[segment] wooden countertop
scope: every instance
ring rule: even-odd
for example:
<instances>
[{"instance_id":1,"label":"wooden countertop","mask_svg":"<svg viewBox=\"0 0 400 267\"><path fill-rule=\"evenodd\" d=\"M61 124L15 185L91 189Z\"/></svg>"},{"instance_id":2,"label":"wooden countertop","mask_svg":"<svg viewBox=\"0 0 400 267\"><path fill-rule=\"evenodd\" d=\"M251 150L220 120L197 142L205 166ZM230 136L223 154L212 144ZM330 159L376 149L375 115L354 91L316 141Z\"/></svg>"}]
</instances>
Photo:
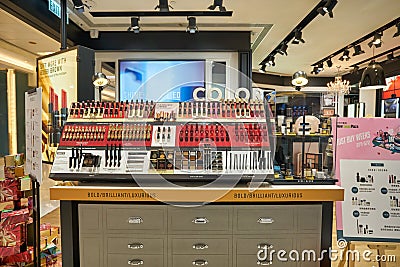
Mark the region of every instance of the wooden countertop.
<instances>
[{"instance_id":1,"label":"wooden countertop","mask_svg":"<svg viewBox=\"0 0 400 267\"><path fill-rule=\"evenodd\" d=\"M179 187L175 188L155 187L139 187L117 186L92 186L81 185L77 186L55 186L50 189L50 200L57 200L88 201L148 201L171 202L269 202L285 202L318 201L344 201L344 189L335 185L277 185L269 187L261 187L255 190L252 190L246 187L224 188Z\"/></svg>"}]
</instances>

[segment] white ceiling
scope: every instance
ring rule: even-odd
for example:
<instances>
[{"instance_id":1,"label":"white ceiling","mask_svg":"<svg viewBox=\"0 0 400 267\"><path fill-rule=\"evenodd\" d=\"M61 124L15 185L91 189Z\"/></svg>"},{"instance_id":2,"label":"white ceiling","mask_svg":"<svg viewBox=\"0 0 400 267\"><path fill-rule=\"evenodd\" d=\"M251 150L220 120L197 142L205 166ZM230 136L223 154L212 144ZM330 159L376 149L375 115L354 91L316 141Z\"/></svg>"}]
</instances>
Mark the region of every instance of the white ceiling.
<instances>
[{"instance_id":1,"label":"white ceiling","mask_svg":"<svg viewBox=\"0 0 400 267\"><path fill-rule=\"evenodd\" d=\"M289 75L298 70L305 70L308 74L312 70L311 65L316 62L398 17L400 13L400 0L339 0L334 10L334 18L318 16L303 31L303 37L307 43L298 45L289 44L288 57L276 55L276 67L267 68L269 72L280 74ZM198 17L197 21L200 31L213 30L248 30L252 32L253 56L253 69L258 69L258 64L272 51L319 2L319 0L245 0L225 0L224 4L228 10L233 10L233 17ZM48 37L5 12L0 10L0 40L14 45L21 49L34 55L41 53L58 51L60 46L58 42ZM119 30L125 31L129 25L131 18L95 18L91 16L87 8L84 13L78 13L73 10L72 0L69 0L70 18L85 30L96 29L103 31ZM157 4L157 0L136 1L116 0L112 1L104 0L83 0L90 7L90 11L152 11ZM186 30L187 22L186 17L146 17L140 19L142 31L163 30ZM333 68L324 71L318 76L333 76L336 72L335 66L340 65L343 71L347 67L371 56L373 51L367 45L362 44L366 54L358 56L346 62L337 61L338 56L333 59ZM206 10L213 0L176 0L170 2L175 10ZM382 47L376 50L376 54L400 45L400 38L391 38L395 31L394 27L384 32ZM37 43L31 45L30 41Z\"/></svg>"},{"instance_id":2,"label":"white ceiling","mask_svg":"<svg viewBox=\"0 0 400 267\"><path fill-rule=\"evenodd\" d=\"M298 70L304 70L309 74L312 69L311 64L316 62L398 17L400 13L400 0L339 0L334 10L334 18L319 16L310 23L303 31L303 37L307 43L298 45L289 45L288 57L277 55L276 60L276 66L268 69L268 71L279 74L290 75ZM224 4L227 9L234 12L232 17L198 17L197 22L200 30L248 30L252 31L253 55L253 69L258 69L258 64L273 50L321 0L245 0L225 0ZM91 0L86 1L91 11L147 11L154 10L158 0L145 1L107 0ZM79 15L87 28L95 28L101 31L114 30L126 30L130 22L130 18L93 18L87 10ZM152 18L146 17L141 19L142 30L185 30L187 23L186 18L160 17ZM372 49L363 44L366 53L346 62L337 61L338 56L333 61L333 67L322 72L318 76L334 76L337 70L336 66L340 65L342 71L354 64L372 56ZM194 1L180 0L170 1L175 10L206 10L213 0L198 0ZM396 27L394 27L384 33L384 42L381 48L377 49L375 53L379 53L400 45L400 38L392 39Z\"/></svg>"},{"instance_id":3,"label":"white ceiling","mask_svg":"<svg viewBox=\"0 0 400 267\"><path fill-rule=\"evenodd\" d=\"M0 39L9 43L28 52L33 54L38 55L45 52L54 52L60 50L60 44L34 28L11 15L3 10L0 9Z\"/></svg>"}]
</instances>

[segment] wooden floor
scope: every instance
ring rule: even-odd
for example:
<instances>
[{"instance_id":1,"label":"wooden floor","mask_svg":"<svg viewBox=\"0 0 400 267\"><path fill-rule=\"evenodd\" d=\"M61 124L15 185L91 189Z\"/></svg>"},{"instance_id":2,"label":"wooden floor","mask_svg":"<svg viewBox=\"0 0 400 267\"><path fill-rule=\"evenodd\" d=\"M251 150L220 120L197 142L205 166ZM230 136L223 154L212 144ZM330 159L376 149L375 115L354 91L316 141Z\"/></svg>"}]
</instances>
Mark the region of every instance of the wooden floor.
<instances>
[{"instance_id":1,"label":"wooden floor","mask_svg":"<svg viewBox=\"0 0 400 267\"><path fill-rule=\"evenodd\" d=\"M360 261L355 261L353 266L343 262L341 266L340 260L332 261L331 267L394 267L400 267L400 244L396 243L384 244L387 245L392 245L397 248L394 250L386 251L386 255L396 255L396 262L386 263L386 265L379 265L376 261L366 262L362 260L362 255L366 250L370 250L372 254L370 257L372 260L377 254L377 249L368 249L368 243L364 242L355 242L355 250L358 250L360 255ZM60 226L60 211L58 207L57 209L48 214L41 219L41 223L49 223L54 226ZM332 249L340 251L337 245L336 224L336 220L334 215L333 227L332 244ZM336 254L340 256L340 253Z\"/></svg>"}]
</instances>

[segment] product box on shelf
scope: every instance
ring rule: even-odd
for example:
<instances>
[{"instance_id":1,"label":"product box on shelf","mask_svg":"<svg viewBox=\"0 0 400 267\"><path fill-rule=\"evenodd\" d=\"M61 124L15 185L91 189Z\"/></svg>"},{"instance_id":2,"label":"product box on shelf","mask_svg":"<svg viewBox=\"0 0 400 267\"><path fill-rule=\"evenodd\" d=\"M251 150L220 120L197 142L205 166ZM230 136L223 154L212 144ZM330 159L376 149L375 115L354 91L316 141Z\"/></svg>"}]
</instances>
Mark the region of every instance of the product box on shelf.
<instances>
[{"instance_id":1,"label":"product box on shelf","mask_svg":"<svg viewBox=\"0 0 400 267\"><path fill-rule=\"evenodd\" d=\"M14 210L14 201L10 201L6 202L0 202L0 212L5 212Z\"/></svg>"},{"instance_id":2,"label":"product box on shelf","mask_svg":"<svg viewBox=\"0 0 400 267\"><path fill-rule=\"evenodd\" d=\"M5 265L10 266L10 264L27 263L31 263L33 260L33 248L29 248L27 251L16 254L9 256L3 257L5 258L0 259L1 264Z\"/></svg>"},{"instance_id":3,"label":"product box on shelf","mask_svg":"<svg viewBox=\"0 0 400 267\"><path fill-rule=\"evenodd\" d=\"M19 191L20 193L18 186L19 184L17 180L6 179L0 181L0 202L6 202L10 201L17 200L19 196Z\"/></svg>"},{"instance_id":4,"label":"product box on shelf","mask_svg":"<svg viewBox=\"0 0 400 267\"><path fill-rule=\"evenodd\" d=\"M6 247L1 247L0 245L0 258L1 258L18 254L21 252L20 246Z\"/></svg>"},{"instance_id":5,"label":"product box on shelf","mask_svg":"<svg viewBox=\"0 0 400 267\"><path fill-rule=\"evenodd\" d=\"M15 167L24 165L25 159L25 155L22 153L14 155L9 155L4 157L5 165L7 167Z\"/></svg>"},{"instance_id":6,"label":"product box on shelf","mask_svg":"<svg viewBox=\"0 0 400 267\"><path fill-rule=\"evenodd\" d=\"M5 227L3 226L10 225L24 223L28 222L30 217L29 213L30 213L28 208L24 208L26 209L22 209L8 212L2 212L0 215L0 227Z\"/></svg>"},{"instance_id":7,"label":"product box on shelf","mask_svg":"<svg viewBox=\"0 0 400 267\"><path fill-rule=\"evenodd\" d=\"M20 246L23 242L24 240L23 233L24 235L23 226L19 224L13 224L11 225L7 224L5 225L1 225L0 228L0 232L1 236L0 241L0 250L2 246L3 247L9 247Z\"/></svg>"}]
</instances>

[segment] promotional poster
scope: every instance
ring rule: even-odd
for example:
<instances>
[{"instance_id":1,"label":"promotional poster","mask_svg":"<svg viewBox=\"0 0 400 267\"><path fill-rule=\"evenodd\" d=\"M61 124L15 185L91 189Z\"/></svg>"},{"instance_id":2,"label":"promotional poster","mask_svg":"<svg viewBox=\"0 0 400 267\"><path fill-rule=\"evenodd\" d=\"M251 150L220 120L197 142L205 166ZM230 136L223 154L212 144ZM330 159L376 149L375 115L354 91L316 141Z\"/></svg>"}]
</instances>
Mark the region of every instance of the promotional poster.
<instances>
[{"instance_id":1,"label":"promotional poster","mask_svg":"<svg viewBox=\"0 0 400 267\"><path fill-rule=\"evenodd\" d=\"M77 102L77 61L78 49L73 49L68 51L42 58L38 60L38 85L43 89L42 102L42 145L43 161L53 162L55 153L61 136L63 125L65 124L68 114L68 108L72 102Z\"/></svg>"},{"instance_id":2,"label":"promotional poster","mask_svg":"<svg viewBox=\"0 0 400 267\"><path fill-rule=\"evenodd\" d=\"M42 155L41 146L41 125L42 121L41 118L42 92L42 88L36 88L32 90L25 93L25 113L26 153L25 172L30 174L34 176L40 184L42 181Z\"/></svg>"},{"instance_id":3,"label":"promotional poster","mask_svg":"<svg viewBox=\"0 0 400 267\"><path fill-rule=\"evenodd\" d=\"M336 156L336 176L339 180L339 184L345 189L345 199L343 203L337 203L337 225L338 235L350 240L385 240L392 241L400 238L400 169L397 163L400 159L400 119L368 118L336 118L332 121Z\"/></svg>"}]
</instances>

